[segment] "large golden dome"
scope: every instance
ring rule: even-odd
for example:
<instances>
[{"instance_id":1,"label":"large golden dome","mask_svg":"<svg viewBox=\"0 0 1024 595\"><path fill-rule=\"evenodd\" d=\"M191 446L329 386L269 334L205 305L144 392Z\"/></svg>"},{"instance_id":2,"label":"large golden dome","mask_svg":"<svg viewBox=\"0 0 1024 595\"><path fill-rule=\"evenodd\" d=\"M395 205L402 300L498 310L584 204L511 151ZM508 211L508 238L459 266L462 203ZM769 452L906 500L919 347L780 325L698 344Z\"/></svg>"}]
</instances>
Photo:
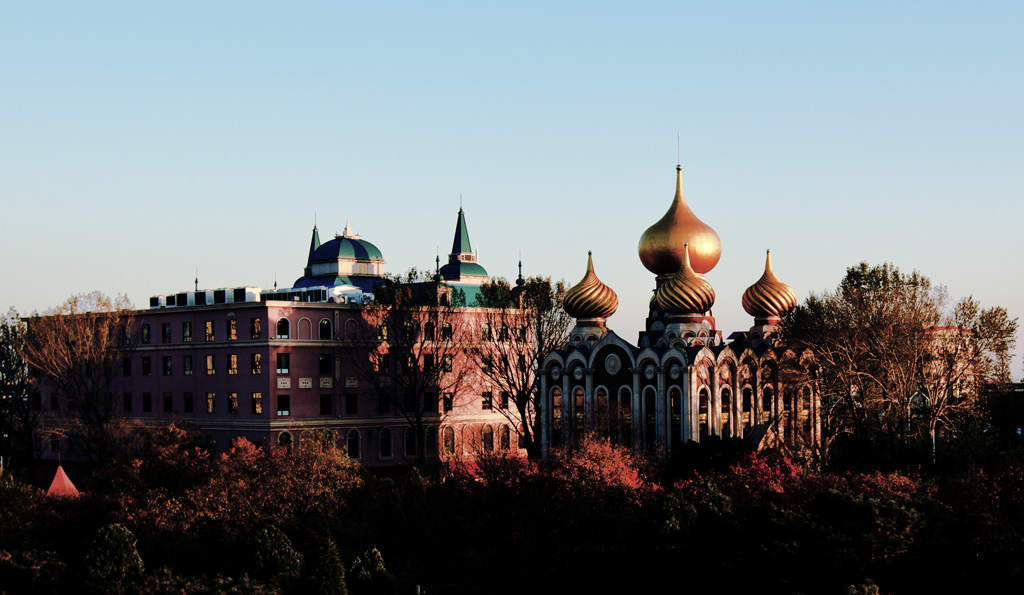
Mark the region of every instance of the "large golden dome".
<instances>
[{"instance_id":1,"label":"large golden dome","mask_svg":"<svg viewBox=\"0 0 1024 595\"><path fill-rule=\"evenodd\" d=\"M563 299L563 308L571 317L579 319L606 318L610 316L616 311L618 304L617 295L613 290L598 279L594 272L591 252L588 251L588 263L585 275L581 281L567 291Z\"/></svg>"},{"instance_id":2,"label":"large golden dome","mask_svg":"<svg viewBox=\"0 0 1024 595\"><path fill-rule=\"evenodd\" d=\"M792 288L778 279L773 271L769 249L766 257L765 270L761 278L744 292L742 299L742 304L745 311L756 319L775 318L781 318L797 304L797 297Z\"/></svg>"},{"instance_id":3,"label":"large golden dome","mask_svg":"<svg viewBox=\"0 0 1024 595\"><path fill-rule=\"evenodd\" d=\"M682 185L681 166L677 166L677 183L675 197L669 209L661 219L645 231L640 240L638 251L641 261L648 270L658 275L673 274L681 268L684 252L684 244L689 243L691 265L694 271L701 274L709 272L719 261L721 254L721 242L717 232L698 218L687 205L683 194Z\"/></svg>"},{"instance_id":4,"label":"large golden dome","mask_svg":"<svg viewBox=\"0 0 1024 595\"><path fill-rule=\"evenodd\" d=\"M668 314L678 314L701 315L710 310L715 300L715 293L710 284L692 268L689 257L688 244L684 243L682 264L674 277L660 286L655 295L655 299L659 307Z\"/></svg>"}]
</instances>

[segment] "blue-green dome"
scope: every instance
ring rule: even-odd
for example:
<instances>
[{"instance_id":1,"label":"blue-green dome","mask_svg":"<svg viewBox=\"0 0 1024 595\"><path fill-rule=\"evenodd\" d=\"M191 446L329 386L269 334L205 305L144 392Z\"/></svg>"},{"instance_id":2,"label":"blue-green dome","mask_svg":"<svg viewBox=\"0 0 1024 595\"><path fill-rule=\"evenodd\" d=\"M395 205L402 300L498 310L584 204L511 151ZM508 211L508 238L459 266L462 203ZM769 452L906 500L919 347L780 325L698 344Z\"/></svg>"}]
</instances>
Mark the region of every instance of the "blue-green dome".
<instances>
[{"instance_id":1,"label":"blue-green dome","mask_svg":"<svg viewBox=\"0 0 1024 595\"><path fill-rule=\"evenodd\" d=\"M374 260L383 261L382 255L378 248L368 241L348 237L340 236L320 245L313 254L312 261L319 261L336 260L340 258L359 260Z\"/></svg>"},{"instance_id":2,"label":"blue-green dome","mask_svg":"<svg viewBox=\"0 0 1024 595\"><path fill-rule=\"evenodd\" d=\"M476 263L464 262L455 261L445 265L440 268L440 274L445 279L457 279L464 276L488 276L487 271L480 265Z\"/></svg>"}]
</instances>

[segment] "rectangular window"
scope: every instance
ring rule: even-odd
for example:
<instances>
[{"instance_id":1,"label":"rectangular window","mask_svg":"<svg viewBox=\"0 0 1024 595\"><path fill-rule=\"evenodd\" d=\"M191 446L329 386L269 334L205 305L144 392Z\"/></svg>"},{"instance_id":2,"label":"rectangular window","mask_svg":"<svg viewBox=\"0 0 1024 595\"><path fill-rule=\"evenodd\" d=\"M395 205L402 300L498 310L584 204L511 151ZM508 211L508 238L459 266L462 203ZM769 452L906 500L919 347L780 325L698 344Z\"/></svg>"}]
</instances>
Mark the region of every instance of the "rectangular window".
<instances>
[{"instance_id":1,"label":"rectangular window","mask_svg":"<svg viewBox=\"0 0 1024 595\"><path fill-rule=\"evenodd\" d=\"M276 369L278 374L289 374L289 353L277 353L277 367Z\"/></svg>"},{"instance_id":2,"label":"rectangular window","mask_svg":"<svg viewBox=\"0 0 1024 595\"><path fill-rule=\"evenodd\" d=\"M226 294L225 290L214 290L214 304L222 304L226 303Z\"/></svg>"},{"instance_id":3,"label":"rectangular window","mask_svg":"<svg viewBox=\"0 0 1024 595\"><path fill-rule=\"evenodd\" d=\"M183 355L183 374L190 377L193 373L193 357L190 355Z\"/></svg>"},{"instance_id":4,"label":"rectangular window","mask_svg":"<svg viewBox=\"0 0 1024 595\"><path fill-rule=\"evenodd\" d=\"M228 394L228 413L238 413L238 400L237 393L232 392Z\"/></svg>"},{"instance_id":5,"label":"rectangular window","mask_svg":"<svg viewBox=\"0 0 1024 595\"><path fill-rule=\"evenodd\" d=\"M438 394L435 392L429 392L424 395L424 408L425 412L432 413L438 413Z\"/></svg>"},{"instance_id":6,"label":"rectangular window","mask_svg":"<svg viewBox=\"0 0 1024 595\"><path fill-rule=\"evenodd\" d=\"M233 291L233 302L237 303L246 302L246 294L244 288L235 288Z\"/></svg>"},{"instance_id":7,"label":"rectangular window","mask_svg":"<svg viewBox=\"0 0 1024 595\"><path fill-rule=\"evenodd\" d=\"M122 408L124 412L129 413L132 411L133 401L132 397L132 393L128 392L124 392L123 397Z\"/></svg>"},{"instance_id":8,"label":"rectangular window","mask_svg":"<svg viewBox=\"0 0 1024 595\"><path fill-rule=\"evenodd\" d=\"M483 392L482 395L482 402L481 400L483 410L492 410L492 392Z\"/></svg>"},{"instance_id":9,"label":"rectangular window","mask_svg":"<svg viewBox=\"0 0 1024 595\"><path fill-rule=\"evenodd\" d=\"M251 339L261 339L261 318L250 318L250 335Z\"/></svg>"},{"instance_id":10,"label":"rectangular window","mask_svg":"<svg viewBox=\"0 0 1024 595\"><path fill-rule=\"evenodd\" d=\"M331 374L332 370L332 358L330 354L319 354L319 370L320 374L327 375Z\"/></svg>"},{"instance_id":11,"label":"rectangular window","mask_svg":"<svg viewBox=\"0 0 1024 595\"><path fill-rule=\"evenodd\" d=\"M277 415L282 417L290 415L290 395L278 395L277 400Z\"/></svg>"},{"instance_id":12,"label":"rectangular window","mask_svg":"<svg viewBox=\"0 0 1024 595\"><path fill-rule=\"evenodd\" d=\"M510 396L508 392L502 392L500 396L499 406L503 410L507 410L509 406L509 396Z\"/></svg>"},{"instance_id":13,"label":"rectangular window","mask_svg":"<svg viewBox=\"0 0 1024 595\"><path fill-rule=\"evenodd\" d=\"M151 376L151 357L142 357L142 376Z\"/></svg>"},{"instance_id":14,"label":"rectangular window","mask_svg":"<svg viewBox=\"0 0 1024 595\"><path fill-rule=\"evenodd\" d=\"M163 365L162 367L164 376L172 376L172 356L163 356Z\"/></svg>"},{"instance_id":15,"label":"rectangular window","mask_svg":"<svg viewBox=\"0 0 1024 595\"><path fill-rule=\"evenodd\" d=\"M333 395L329 394L320 394L320 415L331 415L333 412Z\"/></svg>"},{"instance_id":16,"label":"rectangular window","mask_svg":"<svg viewBox=\"0 0 1024 595\"><path fill-rule=\"evenodd\" d=\"M228 354L228 375L237 375L237 354Z\"/></svg>"},{"instance_id":17,"label":"rectangular window","mask_svg":"<svg viewBox=\"0 0 1024 595\"><path fill-rule=\"evenodd\" d=\"M142 392L142 411L145 413L150 413L152 410L152 397L151 393L147 392Z\"/></svg>"},{"instance_id":18,"label":"rectangular window","mask_svg":"<svg viewBox=\"0 0 1024 595\"><path fill-rule=\"evenodd\" d=\"M227 340L232 341L237 340L237 321L233 319L227 321Z\"/></svg>"},{"instance_id":19,"label":"rectangular window","mask_svg":"<svg viewBox=\"0 0 1024 595\"><path fill-rule=\"evenodd\" d=\"M423 358L423 370L424 374L429 375L433 372L435 363L434 354L424 354Z\"/></svg>"},{"instance_id":20,"label":"rectangular window","mask_svg":"<svg viewBox=\"0 0 1024 595\"><path fill-rule=\"evenodd\" d=\"M258 375L262 373L261 353L251 353L251 374Z\"/></svg>"},{"instance_id":21,"label":"rectangular window","mask_svg":"<svg viewBox=\"0 0 1024 595\"><path fill-rule=\"evenodd\" d=\"M215 413L216 410L215 405L215 393L209 391L206 395L206 411L210 414Z\"/></svg>"},{"instance_id":22,"label":"rectangular window","mask_svg":"<svg viewBox=\"0 0 1024 595\"><path fill-rule=\"evenodd\" d=\"M191 322L182 322L182 342L192 342L192 331Z\"/></svg>"},{"instance_id":23,"label":"rectangular window","mask_svg":"<svg viewBox=\"0 0 1024 595\"><path fill-rule=\"evenodd\" d=\"M214 329L214 325L213 321L205 321L205 341L215 341Z\"/></svg>"},{"instance_id":24,"label":"rectangular window","mask_svg":"<svg viewBox=\"0 0 1024 595\"><path fill-rule=\"evenodd\" d=\"M262 414L263 410L262 398L262 394L259 392L252 392L252 398L251 409L253 414Z\"/></svg>"},{"instance_id":25,"label":"rectangular window","mask_svg":"<svg viewBox=\"0 0 1024 595\"><path fill-rule=\"evenodd\" d=\"M378 393L378 414L386 414L390 413L390 397L385 393Z\"/></svg>"},{"instance_id":26,"label":"rectangular window","mask_svg":"<svg viewBox=\"0 0 1024 595\"><path fill-rule=\"evenodd\" d=\"M196 291L194 295L194 301L195 305L206 305L207 301L207 295L206 291Z\"/></svg>"},{"instance_id":27,"label":"rectangular window","mask_svg":"<svg viewBox=\"0 0 1024 595\"><path fill-rule=\"evenodd\" d=\"M449 392L443 393L443 406L444 412L451 412L453 408L453 393Z\"/></svg>"},{"instance_id":28,"label":"rectangular window","mask_svg":"<svg viewBox=\"0 0 1024 595\"><path fill-rule=\"evenodd\" d=\"M194 412L194 400L193 393L189 392L185 392L183 402L183 411L190 414Z\"/></svg>"},{"instance_id":29,"label":"rectangular window","mask_svg":"<svg viewBox=\"0 0 1024 595\"><path fill-rule=\"evenodd\" d=\"M206 355L206 375L215 375L215 355Z\"/></svg>"},{"instance_id":30,"label":"rectangular window","mask_svg":"<svg viewBox=\"0 0 1024 595\"><path fill-rule=\"evenodd\" d=\"M123 376L131 376L131 359L127 357L122 359L122 370Z\"/></svg>"},{"instance_id":31,"label":"rectangular window","mask_svg":"<svg viewBox=\"0 0 1024 595\"><path fill-rule=\"evenodd\" d=\"M383 374L388 374L390 371L390 359L389 354L386 353L382 354L378 354L378 364L377 369L378 373Z\"/></svg>"},{"instance_id":32,"label":"rectangular window","mask_svg":"<svg viewBox=\"0 0 1024 595\"><path fill-rule=\"evenodd\" d=\"M171 413L173 410L173 400L171 392L163 392L163 413Z\"/></svg>"},{"instance_id":33,"label":"rectangular window","mask_svg":"<svg viewBox=\"0 0 1024 595\"><path fill-rule=\"evenodd\" d=\"M358 398L357 394L353 393L347 393L345 396L346 411L345 411L347 415L358 415Z\"/></svg>"},{"instance_id":34,"label":"rectangular window","mask_svg":"<svg viewBox=\"0 0 1024 595\"><path fill-rule=\"evenodd\" d=\"M171 323L162 323L162 343L171 343L172 339L171 334L172 333L171 328Z\"/></svg>"},{"instance_id":35,"label":"rectangular window","mask_svg":"<svg viewBox=\"0 0 1024 595\"><path fill-rule=\"evenodd\" d=\"M142 344L150 344L150 324L143 324L141 327L141 340Z\"/></svg>"},{"instance_id":36,"label":"rectangular window","mask_svg":"<svg viewBox=\"0 0 1024 595\"><path fill-rule=\"evenodd\" d=\"M444 355L443 360L443 367L442 371L445 373L451 373L453 364L453 356L450 354Z\"/></svg>"}]
</instances>

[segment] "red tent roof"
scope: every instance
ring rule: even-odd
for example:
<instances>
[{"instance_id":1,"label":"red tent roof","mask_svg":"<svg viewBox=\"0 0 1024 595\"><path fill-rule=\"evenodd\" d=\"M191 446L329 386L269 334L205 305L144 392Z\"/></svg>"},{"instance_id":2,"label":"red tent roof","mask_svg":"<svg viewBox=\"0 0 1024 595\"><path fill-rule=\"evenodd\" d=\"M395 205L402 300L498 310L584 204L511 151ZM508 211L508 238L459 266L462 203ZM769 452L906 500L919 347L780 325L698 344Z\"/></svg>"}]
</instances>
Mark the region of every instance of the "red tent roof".
<instances>
[{"instance_id":1,"label":"red tent roof","mask_svg":"<svg viewBox=\"0 0 1024 595\"><path fill-rule=\"evenodd\" d=\"M80 493L59 464L53 480L46 492L47 496L60 496L77 497Z\"/></svg>"}]
</instances>

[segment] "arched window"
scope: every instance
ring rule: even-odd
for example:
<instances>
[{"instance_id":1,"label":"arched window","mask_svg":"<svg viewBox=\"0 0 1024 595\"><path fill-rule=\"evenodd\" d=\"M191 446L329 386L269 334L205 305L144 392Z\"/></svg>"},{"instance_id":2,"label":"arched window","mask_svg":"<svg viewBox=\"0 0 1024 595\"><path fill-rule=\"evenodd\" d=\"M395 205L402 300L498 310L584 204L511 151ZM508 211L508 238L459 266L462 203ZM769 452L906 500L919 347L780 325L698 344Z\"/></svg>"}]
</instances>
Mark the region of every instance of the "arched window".
<instances>
[{"instance_id":1,"label":"arched window","mask_svg":"<svg viewBox=\"0 0 1024 595\"><path fill-rule=\"evenodd\" d=\"M388 328L386 322L380 322L377 327L378 340L383 341L388 341Z\"/></svg>"},{"instance_id":2,"label":"arched window","mask_svg":"<svg viewBox=\"0 0 1024 595\"><path fill-rule=\"evenodd\" d=\"M404 444L404 453L405 457L415 457L417 453L417 447L416 434L414 428L410 427L407 427L404 432L404 436L403 440Z\"/></svg>"},{"instance_id":3,"label":"arched window","mask_svg":"<svg viewBox=\"0 0 1024 595\"><path fill-rule=\"evenodd\" d=\"M551 439L552 445L561 445L562 415L562 397L560 388L554 386L551 390L552 404L552 432Z\"/></svg>"},{"instance_id":4,"label":"arched window","mask_svg":"<svg viewBox=\"0 0 1024 595\"><path fill-rule=\"evenodd\" d=\"M352 429L347 433L346 440L346 444L348 456L353 459L360 459L361 457L360 448L361 438L358 430Z\"/></svg>"},{"instance_id":5,"label":"arched window","mask_svg":"<svg viewBox=\"0 0 1024 595\"><path fill-rule=\"evenodd\" d=\"M773 392L771 387L764 387L762 395L762 423L770 423L772 418L773 404Z\"/></svg>"},{"instance_id":6,"label":"arched window","mask_svg":"<svg viewBox=\"0 0 1024 595\"><path fill-rule=\"evenodd\" d=\"M428 321L424 325L424 330L423 332L424 336L424 340L429 341L435 341L435 326L433 322Z\"/></svg>"},{"instance_id":7,"label":"arched window","mask_svg":"<svg viewBox=\"0 0 1024 595\"><path fill-rule=\"evenodd\" d=\"M518 324L516 330L516 337L518 341L526 341L526 328L523 324Z\"/></svg>"},{"instance_id":8,"label":"arched window","mask_svg":"<svg viewBox=\"0 0 1024 595\"><path fill-rule=\"evenodd\" d=\"M500 448L506 451L510 449L510 431L508 425L503 424L500 428L499 433L499 438Z\"/></svg>"},{"instance_id":9,"label":"arched window","mask_svg":"<svg viewBox=\"0 0 1024 595\"><path fill-rule=\"evenodd\" d=\"M656 390L652 387L648 387L644 394L644 415L646 448L650 451L654 450L657 436L656 397Z\"/></svg>"},{"instance_id":10,"label":"arched window","mask_svg":"<svg viewBox=\"0 0 1024 595\"><path fill-rule=\"evenodd\" d=\"M349 341L353 341L358 340L358 326L355 320L350 319L345 322L345 339Z\"/></svg>"},{"instance_id":11,"label":"arched window","mask_svg":"<svg viewBox=\"0 0 1024 595\"><path fill-rule=\"evenodd\" d=\"M575 434L576 432L575 439L578 440L582 436L584 429L584 388L577 387L574 392L574 402Z\"/></svg>"},{"instance_id":12,"label":"arched window","mask_svg":"<svg viewBox=\"0 0 1024 595\"><path fill-rule=\"evenodd\" d=\"M318 336L319 340L330 340L333 338L332 334L332 324L330 320L326 319L322 319L319 323L318 328Z\"/></svg>"},{"instance_id":13,"label":"arched window","mask_svg":"<svg viewBox=\"0 0 1024 595\"><path fill-rule=\"evenodd\" d=\"M489 324L483 323L481 326L481 341L491 341L491 332Z\"/></svg>"},{"instance_id":14,"label":"arched window","mask_svg":"<svg viewBox=\"0 0 1024 595\"><path fill-rule=\"evenodd\" d=\"M402 334L402 341L414 341L416 338L416 326L412 321L407 321L403 323Z\"/></svg>"},{"instance_id":15,"label":"arched window","mask_svg":"<svg viewBox=\"0 0 1024 595\"><path fill-rule=\"evenodd\" d=\"M276 325L276 337L279 339L288 339L290 335L290 324L287 318L281 318Z\"/></svg>"},{"instance_id":16,"label":"arched window","mask_svg":"<svg viewBox=\"0 0 1024 595\"><path fill-rule=\"evenodd\" d=\"M732 420L730 415L731 411L732 399L731 391L728 387L723 387L720 392L721 396L721 434L723 438L732 436Z\"/></svg>"},{"instance_id":17,"label":"arched window","mask_svg":"<svg viewBox=\"0 0 1024 595\"><path fill-rule=\"evenodd\" d=\"M596 389L596 432L603 436L608 434L609 430L609 406L607 390L603 386Z\"/></svg>"},{"instance_id":18,"label":"arched window","mask_svg":"<svg viewBox=\"0 0 1024 595\"><path fill-rule=\"evenodd\" d=\"M753 425L753 396L752 389L748 386L743 388L742 405L742 417L744 433Z\"/></svg>"},{"instance_id":19,"label":"arched window","mask_svg":"<svg viewBox=\"0 0 1024 595\"><path fill-rule=\"evenodd\" d=\"M682 409L683 405L682 392L678 386L672 386L669 390L669 397L671 414L670 435L670 443L673 448L679 447L681 443L682 429Z\"/></svg>"},{"instance_id":20,"label":"arched window","mask_svg":"<svg viewBox=\"0 0 1024 595\"><path fill-rule=\"evenodd\" d=\"M453 331L451 322L443 322L440 331L441 337L439 338L443 341L448 341L452 340L453 336Z\"/></svg>"},{"instance_id":21,"label":"arched window","mask_svg":"<svg viewBox=\"0 0 1024 595\"><path fill-rule=\"evenodd\" d=\"M442 430L442 451L444 455L450 456L455 453L455 434L454 429L450 426L445 426Z\"/></svg>"},{"instance_id":22,"label":"arched window","mask_svg":"<svg viewBox=\"0 0 1024 595\"><path fill-rule=\"evenodd\" d=\"M501 327L500 332L500 338L499 336L500 341L505 342L509 341L510 334L509 327L506 325Z\"/></svg>"},{"instance_id":23,"label":"arched window","mask_svg":"<svg viewBox=\"0 0 1024 595\"><path fill-rule=\"evenodd\" d=\"M706 387L701 387L698 394L699 403L698 430L699 439L702 440L708 437L710 424L709 415L709 395Z\"/></svg>"},{"instance_id":24,"label":"arched window","mask_svg":"<svg viewBox=\"0 0 1024 595\"><path fill-rule=\"evenodd\" d=\"M619 410L621 418L621 444L628 446L632 446L632 394L629 388L625 387L621 387L618 396Z\"/></svg>"},{"instance_id":25,"label":"arched window","mask_svg":"<svg viewBox=\"0 0 1024 595\"><path fill-rule=\"evenodd\" d=\"M809 443L811 438L811 392L809 387L804 387L801 391L799 414L801 432L801 436L804 441Z\"/></svg>"},{"instance_id":26,"label":"arched window","mask_svg":"<svg viewBox=\"0 0 1024 595\"><path fill-rule=\"evenodd\" d=\"M493 451L494 443L494 434L493 429L489 424L485 424L481 429L481 446L482 452L488 453Z\"/></svg>"},{"instance_id":27,"label":"arched window","mask_svg":"<svg viewBox=\"0 0 1024 595\"><path fill-rule=\"evenodd\" d=\"M290 432L281 432L278 436L278 444L283 447L290 448L293 444L293 438Z\"/></svg>"},{"instance_id":28,"label":"arched window","mask_svg":"<svg viewBox=\"0 0 1024 595\"><path fill-rule=\"evenodd\" d=\"M393 458L393 445L391 431L387 428L382 428L379 433L379 455L380 459L389 459Z\"/></svg>"}]
</instances>

